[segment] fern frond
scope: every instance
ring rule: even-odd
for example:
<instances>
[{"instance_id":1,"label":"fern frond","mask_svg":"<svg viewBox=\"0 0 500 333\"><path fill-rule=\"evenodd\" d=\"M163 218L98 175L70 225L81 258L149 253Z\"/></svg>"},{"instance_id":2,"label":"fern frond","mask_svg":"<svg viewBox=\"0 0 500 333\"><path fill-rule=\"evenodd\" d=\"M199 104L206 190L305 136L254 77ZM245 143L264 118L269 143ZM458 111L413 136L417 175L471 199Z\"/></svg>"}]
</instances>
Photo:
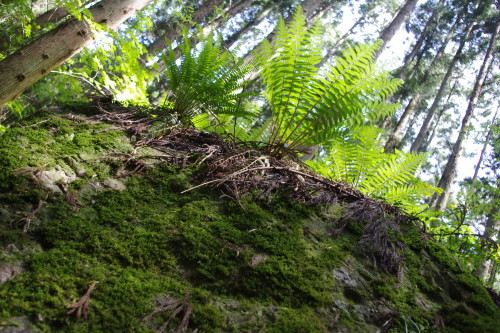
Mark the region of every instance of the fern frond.
<instances>
[{"instance_id":1,"label":"fern frond","mask_svg":"<svg viewBox=\"0 0 500 333\"><path fill-rule=\"evenodd\" d=\"M419 180L415 175L426 158L426 154L408 154L398 151L394 154L385 154L381 144L378 140L379 129L363 127L354 130L350 136L331 140L325 148L326 152L325 157L321 160L307 163L313 170L327 177L354 185L362 192L373 197L380 198L390 203L399 205L405 209L411 210L419 200L441 190Z\"/></svg>"},{"instance_id":2,"label":"fern frond","mask_svg":"<svg viewBox=\"0 0 500 333\"><path fill-rule=\"evenodd\" d=\"M167 87L170 92L168 101L173 104L172 113L178 115L179 120L187 125L195 115L206 113L217 115L226 114L241 117L250 116L243 106L242 101L253 94L244 90L247 83L243 80L253 69L252 64L244 64L222 48L220 40L214 40L213 35L209 35L201 44L199 48L193 48L189 38L184 37L182 44L178 46L181 55L178 57L169 41L164 59L166 66L165 74L167 81Z\"/></svg>"},{"instance_id":3,"label":"fern frond","mask_svg":"<svg viewBox=\"0 0 500 333\"><path fill-rule=\"evenodd\" d=\"M261 68L261 75L266 86L266 97L272 111L273 118L269 144L274 147L285 147L289 150L296 149L300 146L318 145L346 134L353 125L360 126L374 121L394 111L394 107L384 101L393 93L400 84L399 80L389 80L386 73L375 71L372 61L374 51L380 46L378 42L365 45L358 45L346 50L326 72L320 73L315 65L321 60L321 51L317 42L318 28L306 29L304 18L299 9L294 15L294 20L287 26L280 20L276 32L276 39L273 44L263 43L256 58Z\"/></svg>"}]
</instances>

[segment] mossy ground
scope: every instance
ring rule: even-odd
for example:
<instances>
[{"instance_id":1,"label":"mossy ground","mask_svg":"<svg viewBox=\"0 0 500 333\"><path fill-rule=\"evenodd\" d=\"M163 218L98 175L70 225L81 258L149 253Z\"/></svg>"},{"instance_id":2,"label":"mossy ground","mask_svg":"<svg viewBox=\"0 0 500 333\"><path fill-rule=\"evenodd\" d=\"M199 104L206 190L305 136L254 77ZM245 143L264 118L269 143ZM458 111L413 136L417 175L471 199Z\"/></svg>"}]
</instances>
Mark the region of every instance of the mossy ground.
<instances>
[{"instance_id":1,"label":"mossy ground","mask_svg":"<svg viewBox=\"0 0 500 333\"><path fill-rule=\"evenodd\" d=\"M200 332L347 332L370 331L390 320L394 331L415 324L421 329L432 329L436 314L443 316L447 331L460 331L462 327L471 327L470 332L494 332L498 311L476 279L456 266L446 250L430 241L422 241L416 228L409 228L405 234L407 244L405 276L402 282L374 267L372 258L358 247L362 226L352 224L338 238L332 238L333 225L344 209L341 204L325 207L301 205L290 200L284 192L266 200L255 200L251 194L238 203L225 199L215 190L204 188L180 195L203 170L203 166L182 169L164 164L151 167L143 173L128 177L124 191L106 190L81 196L83 207L77 210L60 194L50 193L28 176L13 175L12 170L23 167L49 167L75 168L75 163L66 163L70 157L87 171L68 188L79 191L92 179L103 180L114 175L120 163L103 158L110 152L126 153L132 149L123 131L109 129L109 125L95 124L44 114L9 129L0 139L0 238L2 249L14 243L16 250L1 258L23 261L24 272L0 286L0 325L7 327L11 318L27 316L39 330L50 332L152 332L168 319L169 313L157 314L151 321L142 322L143 318L153 311L162 297L181 297L189 291L193 312L188 330L198 328ZM87 319L67 314L68 307L82 296L93 281L99 281L91 295L91 310ZM34 208L40 199L47 202L34 218L28 233L23 233L21 219ZM388 318L367 315L369 308L376 312L381 302L386 304ZM331 272L335 270L341 270L352 277L352 281L341 281ZM429 307L421 306L415 295L422 295ZM453 286L447 286L448 275L453 277ZM181 320L176 317L170 327L174 328Z\"/></svg>"}]
</instances>

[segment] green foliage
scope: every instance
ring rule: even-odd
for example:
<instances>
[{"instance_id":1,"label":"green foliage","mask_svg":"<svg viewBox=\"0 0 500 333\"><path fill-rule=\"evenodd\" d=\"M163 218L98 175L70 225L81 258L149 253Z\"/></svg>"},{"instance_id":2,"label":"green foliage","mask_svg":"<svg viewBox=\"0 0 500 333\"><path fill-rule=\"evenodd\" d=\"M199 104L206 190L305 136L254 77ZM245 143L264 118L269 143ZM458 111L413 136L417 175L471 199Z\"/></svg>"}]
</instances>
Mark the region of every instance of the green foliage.
<instances>
[{"instance_id":1,"label":"green foliage","mask_svg":"<svg viewBox=\"0 0 500 333\"><path fill-rule=\"evenodd\" d=\"M197 49L193 47L188 37L184 36L183 41L178 47L180 54L180 58L176 55L177 49L169 42L166 53L163 59L166 65L165 73L167 80L168 95L164 104L178 119L183 124L189 124L195 115L207 113L215 117L219 115L247 116L251 114L243 108L243 98L250 96L244 89L246 85L244 78L252 69L251 64L245 64L238 60L228 51L223 50L220 40L214 40L213 35L209 35Z\"/></svg>"},{"instance_id":2,"label":"green foliage","mask_svg":"<svg viewBox=\"0 0 500 333\"><path fill-rule=\"evenodd\" d=\"M46 23L42 26L37 22L36 18L51 8L64 7L69 14L78 19L82 19L85 17L91 17L91 13L83 6L91 1L82 0L61 0L42 2L44 3L22 0L10 0L0 4L0 59L13 53L47 31L54 27L57 23Z\"/></svg>"},{"instance_id":3,"label":"green foliage","mask_svg":"<svg viewBox=\"0 0 500 333\"><path fill-rule=\"evenodd\" d=\"M322 144L351 130L352 126L365 124L392 113L397 106L384 101L399 87L400 81L388 79L386 73L376 71L372 63L373 52L379 45L378 43L355 46L343 52L342 56L338 57L334 66L330 65L327 71L320 73L316 65L321 61L321 52L318 42L319 30L317 26L307 31L304 17L300 9L294 14L294 20L287 27L283 21L279 22L273 44L264 41L257 56L258 63L261 68L261 75L266 86L265 96L272 111L272 125L269 137L270 155L281 156L287 150L295 150L301 146Z\"/></svg>"},{"instance_id":4,"label":"green foliage","mask_svg":"<svg viewBox=\"0 0 500 333\"><path fill-rule=\"evenodd\" d=\"M321 159L307 162L314 170L326 177L354 185L364 193L372 197L381 198L390 203L399 205L408 210L413 210L419 200L436 192L438 189L419 180L415 175L426 158L426 154L415 154L398 151L394 154L384 154L382 146L378 139L380 130L369 127L358 127L350 136L331 140L325 150L325 154Z\"/></svg>"},{"instance_id":5,"label":"green foliage","mask_svg":"<svg viewBox=\"0 0 500 333\"><path fill-rule=\"evenodd\" d=\"M261 143L266 141L270 131L271 121L270 117L264 120L260 112L261 108L257 101L250 101L246 100L243 107L250 116L242 117L233 116L228 114L218 115L216 120L208 114L204 114L196 116L192 120L194 125L198 128L204 130L208 130L223 135L229 136L235 138L240 141Z\"/></svg>"}]
</instances>

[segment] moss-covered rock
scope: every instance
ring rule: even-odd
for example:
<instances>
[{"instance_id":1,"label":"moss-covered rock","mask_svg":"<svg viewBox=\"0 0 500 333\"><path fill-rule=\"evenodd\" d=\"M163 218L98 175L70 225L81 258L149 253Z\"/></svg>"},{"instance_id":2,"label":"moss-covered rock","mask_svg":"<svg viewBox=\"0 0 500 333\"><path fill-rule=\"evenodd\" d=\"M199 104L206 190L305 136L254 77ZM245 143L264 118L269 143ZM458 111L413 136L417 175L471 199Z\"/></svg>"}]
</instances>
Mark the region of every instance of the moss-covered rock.
<instances>
[{"instance_id":1,"label":"moss-covered rock","mask_svg":"<svg viewBox=\"0 0 500 333\"><path fill-rule=\"evenodd\" d=\"M182 327L183 316L189 319L188 331L211 332L343 332L408 331L496 332L500 312L477 279L463 269L445 248L431 240L425 240L415 226L406 225L399 237L404 244L404 266L399 277L390 275L378 267L373 254L359 246L364 225L358 220L334 238L336 222L344 217L346 206L342 202L332 205L304 205L292 200L284 190L263 201L250 194L238 202L226 199L216 190L204 187L183 194L205 171L203 162L181 168L154 158L161 153L150 147L134 147L125 131L82 117L41 114L8 129L0 138L0 267L16 268L16 273L5 277L0 287L0 332L9 332L16 328L26 331L67 332L153 332L165 323L173 312L178 311L167 327ZM68 313L70 306L78 302L96 280L95 287L90 294L89 309L79 317ZM129 161L142 160L141 169Z\"/></svg>"}]
</instances>

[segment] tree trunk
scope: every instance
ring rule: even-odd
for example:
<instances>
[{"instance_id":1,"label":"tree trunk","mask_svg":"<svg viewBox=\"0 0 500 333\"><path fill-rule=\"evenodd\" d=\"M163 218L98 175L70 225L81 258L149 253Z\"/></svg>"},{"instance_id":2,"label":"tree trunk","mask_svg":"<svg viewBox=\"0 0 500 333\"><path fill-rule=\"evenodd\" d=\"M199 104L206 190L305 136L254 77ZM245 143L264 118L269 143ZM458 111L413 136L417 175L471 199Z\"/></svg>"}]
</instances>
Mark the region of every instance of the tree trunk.
<instances>
[{"instance_id":1,"label":"tree trunk","mask_svg":"<svg viewBox=\"0 0 500 333\"><path fill-rule=\"evenodd\" d=\"M36 18L34 23L38 26L42 26L48 23L55 23L65 17L69 14L65 8L61 7L57 7L48 10L40 15ZM22 29L20 26L19 29L15 29L14 32L10 31L4 32L0 35L0 52L6 51L9 47L10 36L14 34L22 34Z\"/></svg>"},{"instance_id":2,"label":"tree trunk","mask_svg":"<svg viewBox=\"0 0 500 333\"><path fill-rule=\"evenodd\" d=\"M338 39L333 46L329 48L326 54L318 64L317 67L321 68L326 62L330 60L338 49L348 38L348 37L353 35L355 29L359 26L363 26L366 20L366 13L360 17L350 28L347 32ZM369 9L373 9L377 6L375 6Z\"/></svg>"},{"instance_id":3,"label":"tree trunk","mask_svg":"<svg viewBox=\"0 0 500 333\"><path fill-rule=\"evenodd\" d=\"M319 20L320 16L314 14L318 13L322 13L321 9L329 5L329 2L325 2L324 0L305 0L299 5L301 5L303 12L305 18L308 26L314 24L315 20ZM243 57L244 62L249 62L253 57L253 51L258 48L260 42ZM265 38L271 43L274 39L276 33L272 32ZM290 15L283 20L287 25L293 19L293 15ZM255 77L250 78L252 81ZM335 2L337 1L331 0L329 0Z\"/></svg>"},{"instance_id":4,"label":"tree trunk","mask_svg":"<svg viewBox=\"0 0 500 333\"><path fill-rule=\"evenodd\" d=\"M420 101L423 89L423 85L425 85L428 80L431 73L435 65L443 56L446 48L453 34L456 24L454 24L449 31L438 52L430 64L426 69L422 78L419 83L419 87L406 107L404 112L398 122L395 129L391 134L386 144L384 149L386 153L393 152L395 148L401 140L401 135L409 120L413 115L415 113L416 107ZM458 23L458 18L454 23Z\"/></svg>"},{"instance_id":5,"label":"tree trunk","mask_svg":"<svg viewBox=\"0 0 500 333\"><path fill-rule=\"evenodd\" d=\"M406 107L394 130L389 137L388 141L387 141L384 149L386 153L392 153L401 140L401 135L409 120L414 113L418 104L420 101L421 93L420 88L414 95Z\"/></svg>"},{"instance_id":6,"label":"tree trunk","mask_svg":"<svg viewBox=\"0 0 500 333\"><path fill-rule=\"evenodd\" d=\"M36 40L0 62L0 98L0 105L16 98L27 88L78 52L93 39L94 34L88 22L71 19L43 35ZM95 22L102 24L109 28L114 29L121 23L147 5L152 0L103 0L89 9Z\"/></svg>"},{"instance_id":7,"label":"tree trunk","mask_svg":"<svg viewBox=\"0 0 500 333\"><path fill-rule=\"evenodd\" d=\"M335 6L336 1L328 1L325 3L323 3L323 5L319 7L317 11L312 15L310 17L307 21L306 23L308 28L312 27L317 21L321 18Z\"/></svg>"},{"instance_id":8,"label":"tree trunk","mask_svg":"<svg viewBox=\"0 0 500 333\"><path fill-rule=\"evenodd\" d=\"M167 45L166 40L174 41L178 38L181 31L181 27L177 24L166 31L152 43L147 46L147 54L144 55L143 60L145 60L149 54L149 56L153 56L161 50L165 49ZM194 11L192 19L195 22L199 22L215 9L215 7L219 5L225 1L223 0L209 0L205 1Z\"/></svg>"},{"instance_id":9,"label":"tree trunk","mask_svg":"<svg viewBox=\"0 0 500 333\"><path fill-rule=\"evenodd\" d=\"M462 19L466 12L466 7L461 13L461 14L457 16L455 20L449 29L442 43L437 55L439 55L439 60L443 56L447 46L451 39L454 35L459 24L461 19ZM419 54L417 60L413 69L408 77L406 75L408 68L405 68L406 62L401 71L401 78L405 80L412 80L418 72L418 68L420 68L420 64L424 55L432 46L432 42L429 42ZM437 60L433 60L432 66L428 66L427 73L430 71ZM430 74L426 74L427 76Z\"/></svg>"},{"instance_id":10,"label":"tree trunk","mask_svg":"<svg viewBox=\"0 0 500 333\"><path fill-rule=\"evenodd\" d=\"M485 228L483 235L482 246L484 246L496 236L498 232L500 225L500 221L496 217L499 213L500 209L498 205L493 207L489 213L488 212ZM485 281L491 269L492 264L491 260L487 260L476 268L475 273L481 280ZM499 202L500 198L497 192L493 198L493 202Z\"/></svg>"},{"instance_id":11,"label":"tree trunk","mask_svg":"<svg viewBox=\"0 0 500 333\"><path fill-rule=\"evenodd\" d=\"M384 49L391 40L395 34L400 28L405 21L413 11L418 1L419 0L406 0L404 4L398 12L392 21L382 32L379 37L379 38L383 43L381 47L374 53L374 61L376 61Z\"/></svg>"},{"instance_id":12,"label":"tree trunk","mask_svg":"<svg viewBox=\"0 0 500 333\"><path fill-rule=\"evenodd\" d=\"M463 149L463 145L467 136L469 130L469 126L473 115L474 110L481 94L483 86L492 63L496 42L500 27L499 22L497 22L495 31L492 36L481 67L476 79L472 93L469 99L469 103L463 119L461 129L458 137L453 147L452 152L449 158L440 180L437 186L443 189L443 193L436 199L434 206L438 211L444 211L448 202L451 190L451 186L456 176L456 169L460 155Z\"/></svg>"},{"instance_id":13,"label":"tree trunk","mask_svg":"<svg viewBox=\"0 0 500 333\"><path fill-rule=\"evenodd\" d=\"M410 151L413 152L418 152L427 134L429 127L447 87L452 74L454 70L455 66L458 62L462 54L464 47L472 29L473 25L473 20L468 25L465 33L461 39L460 44L452 60L449 65L446 73L441 82L441 84L432 104L428 111L425 119L421 127L417 136L411 146Z\"/></svg>"},{"instance_id":14,"label":"tree trunk","mask_svg":"<svg viewBox=\"0 0 500 333\"><path fill-rule=\"evenodd\" d=\"M443 2L443 0L439 0L434 9L430 17L427 21L425 26L417 41L415 43L413 47L411 52L405 57L403 65L400 71L400 78L404 80L406 75L406 73L409 67L411 62L412 62L423 43L427 36L428 36L431 25L437 23L438 20L437 15L440 13L439 8Z\"/></svg>"},{"instance_id":15,"label":"tree trunk","mask_svg":"<svg viewBox=\"0 0 500 333\"><path fill-rule=\"evenodd\" d=\"M224 9L223 13L213 21L213 24L211 28L212 30L216 29L220 27L224 21L226 15L228 15L232 17L235 16L253 4L256 0L243 0L234 4L230 7Z\"/></svg>"},{"instance_id":16,"label":"tree trunk","mask_svg":"<svg viewBox=\"0 0 500 333\"><path fill-rule=\"evenodd\" d=\"M489 143L493 128L494 128L497 115L498 114L499 106L497 106L497 109L494 115L490 125L485 139L483 145L479 158L478 162L476 165L474 174L472 179L473 181L477 179L479 170L480 170L482 162L483 161L486 150Z\"/></svg>"},{"instance_id":17,"label":"tree trunk","mask_svg":"<svg viewBox=\"0 0 500 333\"><path fill-rule=\"evenodd\" d=\"M248 22L238 31L229 37L225 42L225 44L228 49L244 34L249 31L254 27L258 25L263 22L264 19L266 19L273 9L276 8L277 4L278 3L274 2L266 8L263 8L263 9L253 20Z\"/></svg>"}]
</instances>

